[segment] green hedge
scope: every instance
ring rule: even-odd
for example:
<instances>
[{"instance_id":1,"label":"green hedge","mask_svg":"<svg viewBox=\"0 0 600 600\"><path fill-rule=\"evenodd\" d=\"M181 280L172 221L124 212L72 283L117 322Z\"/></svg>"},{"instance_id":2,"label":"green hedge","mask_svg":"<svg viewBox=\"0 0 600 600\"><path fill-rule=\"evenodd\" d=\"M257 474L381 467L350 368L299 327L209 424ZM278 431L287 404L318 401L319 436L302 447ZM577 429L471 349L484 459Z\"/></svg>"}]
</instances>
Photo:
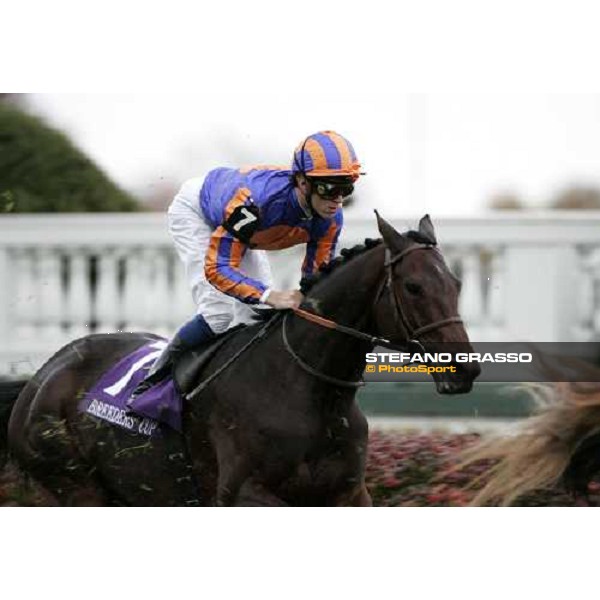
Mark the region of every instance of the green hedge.
<instances>
[{"instance_id":1,"label":"green hedge","mask_svg":"<svg viewBox=\"0 0 600 600\"><path fill-rule=\"evenodd\" d=\"M45 124L40 118L28 114L5 102L0 102L0 212L101 212L138 210L139 206L135 199L118 187L62 133Z\"/></svg>"}]
</instances>

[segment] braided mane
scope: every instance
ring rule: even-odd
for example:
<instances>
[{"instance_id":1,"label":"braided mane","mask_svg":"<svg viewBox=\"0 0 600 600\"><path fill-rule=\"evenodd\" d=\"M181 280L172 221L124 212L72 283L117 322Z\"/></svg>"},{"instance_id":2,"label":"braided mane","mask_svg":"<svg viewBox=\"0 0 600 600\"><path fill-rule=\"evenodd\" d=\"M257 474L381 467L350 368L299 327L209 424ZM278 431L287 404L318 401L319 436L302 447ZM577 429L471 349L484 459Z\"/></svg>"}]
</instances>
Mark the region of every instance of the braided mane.
<instances>
[{"instance_id":1,"label":"braided mane","mask_svg":"<svg viewBox=\"0 0 600 600\"><path fill-rule=\"evenodd\" d=\"M302 278L300 282L300 291L305 296L316 284L324 279L332 272L355 257L363 254L373 248L380 245L383 241L381 238L376 239L366 238L363 243L350 248L345 248L341 250L340 255L328 263L322 264L318 271L309 276ZM263 322L267 321L280 313L276 308L255 310L254 321ZM409 238L417 243L432 244L432 240L425 236L420 232L411 230L402 235Z\"/></svg>"},{"instance_id":2,"label":"braided mane","mask_svg":"<svg viewBox=\"0 0 600 600\"><path fill-rule=\"evenodd\" d=\"M316 272L309 276L302 278L300 284L300 291L304 295L314 287L318 282L323 280L327 275L352 259L381 244L383 240L367 238L363 243L350 248L345 248L341 250L340 255L328 263L323 264Z\"/></svg>"},{"instance_id":3,"label":"braided mane","mask_svg":"<svg viewBox=\"0 0 600 600\"><path fill-rule=\"evenodd\" d=\"M318 282L322 280L333 271L350 260L381 244L383 240L380 238L376 239L366 238L363 243L350 248L345 248L341 250L340 255L328 263L322 264L318 271L311 275L301 279L300 286L300 290L305 296ZM403 235L418 243L431 244L431 240L418 231L410 231L407 232Z\"/></svg>"}]
</instances>

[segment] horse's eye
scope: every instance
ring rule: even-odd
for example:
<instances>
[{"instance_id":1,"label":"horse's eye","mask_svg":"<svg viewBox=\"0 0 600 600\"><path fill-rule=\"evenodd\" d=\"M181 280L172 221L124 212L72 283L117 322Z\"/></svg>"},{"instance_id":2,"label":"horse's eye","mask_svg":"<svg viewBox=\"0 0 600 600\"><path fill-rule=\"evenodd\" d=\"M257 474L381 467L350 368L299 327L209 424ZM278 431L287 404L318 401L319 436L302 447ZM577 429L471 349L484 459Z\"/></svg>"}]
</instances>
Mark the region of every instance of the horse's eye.
<instances>
[{"instance_id":1,"label":"horse's eye","mask_svg":"<svg viewBox=\"0 0 600 600\"><path fill-rule=\"evenodd\" d=\"M407 282L403 285L407 291L408 292L413 295L420 295L422 292L422 288L419 284L412 282Z\"/></svg>"}]
</instances>

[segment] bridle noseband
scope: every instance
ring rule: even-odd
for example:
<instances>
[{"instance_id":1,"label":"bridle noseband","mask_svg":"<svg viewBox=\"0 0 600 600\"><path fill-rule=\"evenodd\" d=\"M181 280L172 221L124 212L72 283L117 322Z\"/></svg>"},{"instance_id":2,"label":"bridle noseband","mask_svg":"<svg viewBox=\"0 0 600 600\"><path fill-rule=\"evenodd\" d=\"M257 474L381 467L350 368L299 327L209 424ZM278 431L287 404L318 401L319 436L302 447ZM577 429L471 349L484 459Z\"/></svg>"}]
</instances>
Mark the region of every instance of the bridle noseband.
<instances>
[{"instance_id":1,"label":"bridle noseband","mask_svg":"<svg viewBox=\"0 0 600 600\"><path fill-rule=\"evenodd\" d=\"M402 303L394 291L394 285L393 266L413 251L420 250L433 250L440 252L434 244L428 244L416 243L395 255L391 256L391 251L386 246L384 264L386 274L375 297L374 306L378 303L386 289L389 291L390 303L394 311L394 319L396 326L400 324L406 333L408 339L403 343L396 343L386 338L373 336L353 328L341 325L331 320L299 308L293 310L293 314L320 326L340 332L375 345L403 351L408 347L417 348L424 353L424 349L417 336L451 325L464 322L458 315L444 319L419 327L412 327L408 319ZM282 324L282 335L285 348L301 368L312 375L326 382L343 387L351 387L355 388L364 385L364 381L349 381L336 378L320 372L303 361L292 348L289 342L286 331L286 322L290 313L285 314Z\"/></svg>"}]
</instances>

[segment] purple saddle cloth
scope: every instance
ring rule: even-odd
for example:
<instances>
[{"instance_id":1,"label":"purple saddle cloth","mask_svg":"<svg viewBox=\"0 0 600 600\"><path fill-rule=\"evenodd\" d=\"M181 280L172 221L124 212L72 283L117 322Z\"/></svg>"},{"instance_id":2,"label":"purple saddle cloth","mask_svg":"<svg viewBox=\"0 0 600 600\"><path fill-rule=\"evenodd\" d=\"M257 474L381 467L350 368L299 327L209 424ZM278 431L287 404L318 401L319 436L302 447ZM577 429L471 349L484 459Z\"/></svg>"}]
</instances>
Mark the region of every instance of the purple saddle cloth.
<instances>
[{"instance_id":1,"label":"purple saddle cloth","mask_svg":"<svg viewBox=\"0 0 600 600\"><path fill-rule=\"evenodd\" d=\"M144 378L149 369L167 345L167 341L154 341L141 347L122 359L101 376L94 386L84 396L79 405L79 410L88 413L126 429L148 435L157 432L159 423L164 423L177 431L181 431L181 423L182 401L172 379L169 378L149 389L135 399L130 406L127 402L135 388Z\"/></svg>"}]
</instances>

